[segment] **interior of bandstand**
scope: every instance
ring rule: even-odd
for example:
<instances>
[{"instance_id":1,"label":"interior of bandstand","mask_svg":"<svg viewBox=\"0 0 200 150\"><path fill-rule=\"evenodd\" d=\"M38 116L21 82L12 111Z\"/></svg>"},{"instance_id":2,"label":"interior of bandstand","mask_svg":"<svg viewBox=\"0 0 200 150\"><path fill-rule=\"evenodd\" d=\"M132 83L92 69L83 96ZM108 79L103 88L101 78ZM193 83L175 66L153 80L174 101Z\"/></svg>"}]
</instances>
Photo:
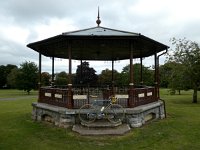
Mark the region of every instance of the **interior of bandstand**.
<instances>
[{"instance_id":1,"label":"interior of bandstand","mask_svg":"<svg viewBox=\"0 0 200 150\"><path fill-rule=\"evenodd\" d=\"M39 53L39 93L38 102L64 107L70 109L76 109L87 103L91 103L95 100L107 100L113 97L117 98L117 103L126 108L131 108L157 101L160 99L159 88L159 57L167 52L168 46L165 45L138 33L129 32L107 28L99 26L100 22L97 22L98 26L96 27L70 32L66 32L56 36L29 44L27 46ZM94 86L89 84L83 85L72 85L72 60L78 60L82 63L83 60L104 61L112 61L112 75L111 84L103 86L98 85ZM130 62L130 72L129 85L123 86L116 86L113 75L114 67L114 61L125 60L128 59ZM63 83L64 86L60 87L53 84L55 75L54 70L54 62L55 58L68 59L68 64L62 64L67 66L69 76L68 83ZM143 58L149 57L154 55L154 86L147 86L143 84L142 74ZM47 87L41 87L42 56L51 57L52 59L52 85ZM134 85L134 78L133 74L134 70L133 65L133 60L137 58L141 59L140 60L141 67L140 80L141 85Z\"/></svg>"}]
</instances>

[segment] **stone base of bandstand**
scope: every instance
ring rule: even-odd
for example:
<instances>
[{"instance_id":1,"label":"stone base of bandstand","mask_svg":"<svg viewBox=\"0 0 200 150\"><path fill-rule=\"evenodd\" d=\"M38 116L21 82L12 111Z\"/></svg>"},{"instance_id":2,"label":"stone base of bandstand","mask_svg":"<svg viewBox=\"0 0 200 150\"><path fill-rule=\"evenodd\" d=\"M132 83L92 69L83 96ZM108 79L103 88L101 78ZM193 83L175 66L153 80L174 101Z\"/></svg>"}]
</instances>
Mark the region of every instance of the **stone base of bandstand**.
<instances>
[{"instance_id":1,"label":"stone base of bandstand","mask_svg":"<svg viewBox=\"0 0 200 150\"><path fill-rule=\"evenodd\" d=\"M32 115L32 119L36 121L42 122L42 121L50 123L55 125L56 126L64 128L73 127L72 129L77 132L83 130L84 130L78 117L78 115L79 109L69 109L61 107L51 105L37 102L33 102L35 103L32 103L33 108ZM124 123L128 129L140 127L147 123L151 122L152 120L156 120L165 118L165 109L163 101L159 100L159 101L143 105L133 108L125 108L125 117L123 121L121 126L125 127L124 126ZM117 129L118 131L120 127L119 125L119 128L116 128L116 133L113 129L112 132L117 134ZM122 132L122 134L127 133L127 130L126 132ZM100 130L100 135L102 135L102 133ZM90 129L94 131L94 128ZM89 134L89 130L85 132L88 132ZM86 131L82 131L82 132L86 133L84 132ZM96 135L99 133L97 132L98 133L94 135Z\"/></svg>"}]
</instances>

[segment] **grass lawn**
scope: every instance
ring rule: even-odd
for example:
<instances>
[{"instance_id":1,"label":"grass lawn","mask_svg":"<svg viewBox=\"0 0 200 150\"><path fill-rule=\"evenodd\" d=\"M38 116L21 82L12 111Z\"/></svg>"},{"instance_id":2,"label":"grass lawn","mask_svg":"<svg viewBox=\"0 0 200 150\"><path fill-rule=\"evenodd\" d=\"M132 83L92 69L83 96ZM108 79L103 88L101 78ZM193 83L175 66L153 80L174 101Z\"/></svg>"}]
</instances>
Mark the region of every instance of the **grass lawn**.
<instances>
[{"instance_id":1,"label":"grass lawn","mask_svg":"<svg viewBox=\"0 0 200 150\"><path fill-rule=\"evenodd\" d=\"M32 91L34 90L30 91L30 94L28 95L27 92L26 92L19 90L14 90L8 89L10 90L4 89L2 90L0 90L0 99L5 98L18 98L27 96L36 96L38 92L36 91Z\"/></svg>"},{"instance_id":2,"label":"grass lawn","mask_svg":"<svg viewBox=\"0 0 200 150\"><path fill-rule=\"evenodd\" d=\"M155 150L159 149L164 150L196 150L200 149L200 93L198 93L199 104L192 104L192 91L182 92L182 95L168 95L167 90L162 88L160 97L166 101L167 117L166 119L152 122L140 128L135 128L129 133L123 136L97 136L87 137L81 136L71 131L71 129L62 129L46 124L35 122L31 120L31 109L32 111L31 103L36 101L37 97L32 97L38 93L34 92L29 96L23 92L15 90L0 90L0 150L51 150L88 150L92 149L99 150L139 150L143 149L148 150ZM13 96L17 100L1 100L4 98L12 98Z\"/></svg>"}]
</instances>

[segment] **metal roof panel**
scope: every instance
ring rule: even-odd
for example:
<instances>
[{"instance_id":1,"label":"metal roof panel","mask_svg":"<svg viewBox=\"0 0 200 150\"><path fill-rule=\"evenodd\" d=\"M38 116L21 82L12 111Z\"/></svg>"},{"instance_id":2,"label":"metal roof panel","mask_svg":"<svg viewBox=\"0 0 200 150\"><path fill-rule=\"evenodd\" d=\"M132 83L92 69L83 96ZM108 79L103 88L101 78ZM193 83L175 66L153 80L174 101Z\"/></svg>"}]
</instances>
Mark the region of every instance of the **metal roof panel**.
<instances>
[{"instance_id":1,"label":"metal roof panel","mask_svg":"<svg viewBox=\"0 0 200 150\"><path fill-rule=\"evenodd\" d=\"M66 32L61 35L72 36L91 36L89 35L94 36L137 36L140 34L131 32L117 30L103 27L97 26L99 27L90 28L82 30L75 31L71 32Z\"/></svg>"}]
</instances>

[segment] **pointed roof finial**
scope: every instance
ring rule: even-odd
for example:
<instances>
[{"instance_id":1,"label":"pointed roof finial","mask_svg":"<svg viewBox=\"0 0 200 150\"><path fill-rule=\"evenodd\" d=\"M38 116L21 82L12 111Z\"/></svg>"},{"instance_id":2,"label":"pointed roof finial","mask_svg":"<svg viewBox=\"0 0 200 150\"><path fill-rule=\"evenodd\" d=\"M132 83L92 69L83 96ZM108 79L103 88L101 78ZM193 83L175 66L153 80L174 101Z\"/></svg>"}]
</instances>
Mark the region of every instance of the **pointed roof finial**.
<instances>
[{"instance_id":1,"label":"pointed roof finial","mask_svg":"<svg viewBox=\"0 0 200 150\"><path fill-rule=\"evenodd\" d=\"M99 6L98 8L98 14L96 22L98 26L99 26L101 22L99 14Z\"/></svg>"}]
</instances>

